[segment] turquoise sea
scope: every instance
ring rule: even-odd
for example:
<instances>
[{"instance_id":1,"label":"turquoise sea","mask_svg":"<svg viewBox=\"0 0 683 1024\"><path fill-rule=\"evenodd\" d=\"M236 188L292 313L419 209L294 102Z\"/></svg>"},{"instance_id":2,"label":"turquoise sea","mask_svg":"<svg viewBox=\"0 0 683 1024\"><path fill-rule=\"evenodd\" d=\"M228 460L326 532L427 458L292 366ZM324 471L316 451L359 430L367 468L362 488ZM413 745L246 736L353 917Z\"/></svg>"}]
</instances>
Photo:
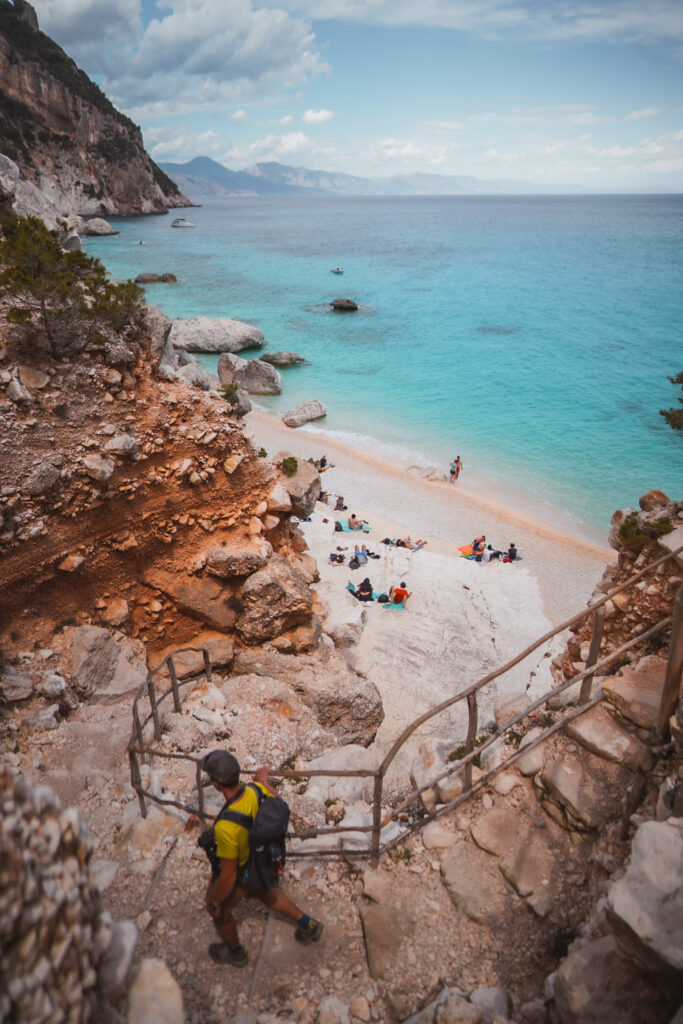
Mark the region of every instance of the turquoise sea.
<instances>
[{"instance_id":1,"label":"turquoise sea","mask_svg":"<svg viewBox=\"0 0 683 1024\"><path fill-rule=\"evenodd\" d=\"M207 200L202 207L159 217L116 218L120 236L86 240L87 248L119 279L145 271L176 273L179 283L146 286L147 299L173 317L228 316L255 324L264 332L268 351L293 350L305 356L307 364L284 371L283 395L256 401L279 413L306 398L321 398L329 412L322 428L357 446L414 463L446 466L459 453L464 463L462 482L545 520L603 541L614 509L636 505L640 495L653 487L683 498L683 436L672 431L657 411L676 404L676 391L666 377L683 369L683 195L598 197L310 197ZM334 314L328 304L336 297L350 297L361 305L358 314ZM194 222L194 229L171 229L176 214ZM343 266L343 277L329 272Z\"/></svg>"}]
</instances>

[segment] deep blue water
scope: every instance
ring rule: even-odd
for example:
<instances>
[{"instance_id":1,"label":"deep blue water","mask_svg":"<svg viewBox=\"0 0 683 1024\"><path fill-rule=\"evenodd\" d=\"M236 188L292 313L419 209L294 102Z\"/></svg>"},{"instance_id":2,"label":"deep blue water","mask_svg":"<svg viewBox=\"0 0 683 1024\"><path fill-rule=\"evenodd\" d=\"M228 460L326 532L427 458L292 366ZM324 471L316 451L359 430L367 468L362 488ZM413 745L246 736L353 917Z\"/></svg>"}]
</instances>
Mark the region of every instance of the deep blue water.
<instances>
[{"instance_id":1,"label":"deep blue water","mask_svg":"<svg viewBox=\"0 0 683 1024\"><path fill-rule=\"evenodd\" d=\"M117 219L118 237L87 240L87 250L101 258L115 277L135 276L139 271L174 272L179 284L147 286L147 298L171 316L228 316L256 324L265 332L267 350L296 350L307 358L306 365L284 371L283 395L258 402L280 412L306 398L320 398L329 409L324 429L344 433L351 442L445 468L456 453L464 460L462 481L558 523L603 537L614 509L635 504L643 492L656 487L678 498L683 496L683 436L672 432L657 411L675 404L676 392L666 377L683 369L683 196L573 197L486 197L478 197L225 199L207 201L201 209L178 211L196 224L195 229L171 229L173 216ZM362 306L357 314L334 315L327 304L336 297L351 297ZM345 269L342 277L329 273L337 264Z\"/></svg>"}]
</instances>

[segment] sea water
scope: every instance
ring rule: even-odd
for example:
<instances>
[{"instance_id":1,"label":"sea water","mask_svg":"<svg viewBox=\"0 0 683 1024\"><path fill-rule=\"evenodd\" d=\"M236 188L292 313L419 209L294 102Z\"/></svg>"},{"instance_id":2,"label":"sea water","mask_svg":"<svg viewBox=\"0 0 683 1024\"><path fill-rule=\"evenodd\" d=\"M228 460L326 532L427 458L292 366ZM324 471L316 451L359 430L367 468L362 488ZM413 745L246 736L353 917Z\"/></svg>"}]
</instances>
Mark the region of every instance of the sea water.
<instances>
[{"instance_id":1,"label":"sea water","mask_svg":"<svg viewBox=\"0 0 683 1024\"><path fill-rule=\"evenodd\" d=\"M172 317L227 316L254 324L264 332L267 351L292 350L306 357L305 365L283 370L283 394L255 401L278 414L309 397L324 401L328 416L316 426L356 446L418 465L446 468L458 453L465 464L461 482L557 525L603 541L614 509L637 505L640 494L657 487L675 498L683 498L683 435L671 430L657 411L676 405L677 392L667 377L683 369L683 196L531 197L319 197L210 199L200 208L154 217L116 218L117 237L87 239L87 248L119 279L147 271L176 273L179 283L147 285L146 298ZM335 314L328 303L337 297L352 298L360 307L357 313ZM172 229L171 221L182 212L194 228ZM207 367L215 370L216 357L200 357Z\"/></svg>"}]
</instances>

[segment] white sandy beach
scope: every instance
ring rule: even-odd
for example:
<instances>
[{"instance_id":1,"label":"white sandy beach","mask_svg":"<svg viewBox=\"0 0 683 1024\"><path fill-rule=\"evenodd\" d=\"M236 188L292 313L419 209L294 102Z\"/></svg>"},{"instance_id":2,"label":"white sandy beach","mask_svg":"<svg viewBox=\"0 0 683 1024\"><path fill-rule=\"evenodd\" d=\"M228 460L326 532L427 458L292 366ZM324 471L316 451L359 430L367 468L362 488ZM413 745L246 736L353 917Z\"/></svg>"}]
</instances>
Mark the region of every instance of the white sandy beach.
<instances>
[{"instance_id":1,"label":"white sandy beach","mask_svg":"<svg viewBox=\"0 0 683 1024\"><path fill-rule=\"evenodd\" d=\"M338 587L341 595L350 579L357 585L367 575L377 593L405 580L412 595L404 611L387 610L375 603L366 605L366 622L360 642L348 652L356 667L377 685L384 703L385 717L375 744L384 753L407 722L515 656L539 636L584 607L608 563L614 560L613 552L533 520L468 491L466 484L427 480L386 459L362 452L316 434L313 428L290 430L274 415L255 409L246 419L257 447L262 445L271 456L284 449L301 458L326 456L333 467L322 476L323 487L334 495L343 494L349 511L370 522L371 533L334 533L334 519L343 517L319 502L310 522L301 524L323 580ZM550 685L549 659L541 649L492 686L480 705L480 730L491 719L494 701L500 693L540 693ZM516 542L522 562L481 564L462 558L457 548L483 533L498 550ZM382 557L355 571L328 563L330 551L362 543ZM420 734L461 739L466 731L466 709L459 704L457 713L442 716ZM386 547L381 540L408 535L428 539L427 547L416 552ZM563 645L556 640L552 653Z\"/></svg>"}]
</instances>

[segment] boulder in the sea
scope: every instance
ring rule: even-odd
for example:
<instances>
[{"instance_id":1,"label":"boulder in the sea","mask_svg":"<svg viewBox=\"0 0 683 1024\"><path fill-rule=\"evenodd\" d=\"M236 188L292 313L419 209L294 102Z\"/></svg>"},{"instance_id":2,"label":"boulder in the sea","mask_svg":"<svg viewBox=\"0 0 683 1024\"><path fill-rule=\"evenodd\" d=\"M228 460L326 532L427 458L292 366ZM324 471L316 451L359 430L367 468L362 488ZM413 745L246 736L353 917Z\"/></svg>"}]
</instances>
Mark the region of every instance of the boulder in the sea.
<instances>
[{"instance_id":1,"label":"boulder in the sea","mask_svg":"<svg viewBox=\"0 0 683 1024\"><path fill-rule=\"evenodd\" d=\"M165 272L161 274L161 282L166 283L177 283L177 276L173 273L169 272Z\"/></svg>"},{"instance_id":2,"label":"boulder in the sea","mask_svg":"<svg viewBox=\"0 0 683 1024\"><path fill-rule=\"evenodd\" d=\"M176 319L173 323L171 331L171 339L175 347L195 352L208 352L212 353L237 352L247 349L263 347L264 334L256 328L245 323L227 318L194 317L187 320Z\"/></svg>"},{"instance_id":3,"label":"boulder in the sea","mask_svg":"<svg viewBox=\"0 0 683 1024\"><path fill-rule=\"evenodd\" d=\"M134 280L136 284L158 283L162 280L159 274L151 272L143 272L138 274Z\"/></svg>"},{"instance_id":4,"label":"boulder in the sea","mask_svg":"<svg viewBox=\"0 0 683 1024\"><path fill-rule=\"evenodd\" d=\"M347 298L337 298L330 303L333 310L337 312L342 312L357 311L359 307L355 301Z\"/></svg>"},{"instance_id":5,"label":"boulder in the sea","mask_svg":"<svg viewBox=\"0 0 683 1024\"><path fill-rule=\"evenodd\" d=\"M224 386L233 384L246 391L250 394L279 394L282 389L282 379L280 374L273 366L258 359L245 360L231 353L223 353L219 359L217 371L221 382Z\"/></svg>"},{"instance_id":6,"label":"boulder in the sea","mask_svg":"<svg viewBox=\"0 0 683 1024\"><path fill-rule=\"evenodd\" d=\"M242 589L243 611L236 623L236 629L245 640L255 642L268 640L278 636L286 630L309 621L312 613L313 599L309 586L301 575L284 556L274 555L266 566L248 577Z\"/></svg>"},{"instance_id":7,"label":"boulder in the sea","mask_svg":"<svg viewBox=\"0 0 683 1024\"><path fill-rule=\"evenodd\" d=\"M308 517L313 510L321 492L321 485L319 473L313 464L304 460L296 459L287 451L281 451L275 455L272 461L274 466L279 470L279 481L288 493L291 501L293 514L300 518ZM285 462L293 458L296 465L295 471L289 476L282 468L283 464L292 467L293 463Z\"/></svg>"},{"instance_id":8,"label":"boulder in the sea","mask_svg":"<svg viewBox=\"0 0 683 1024\"><path fill-rule=\"evenodd\" d=\"M281 351L274 353L263 353L259 358L263 361L278 367L287 367L299 365L305 361L303 356L295 352Z\"/></svg>"},{"instance_id":9,"label":"boulder in the sea","mask_svg":"<svg viewBox=\"0 0 683 1024\"><path fill-rule=\"evenodd\" d=\"M291 428L295 428L300 426L307 422L313 421L322 418L326 416L326 408L324 404L318 400L309 400L302 403L286 412L282 418L284 424Z\"/></svg>"},{"instance_id":10,"label":"boulder in the sea","mask_svg":"<svg viewBox=\"0 0 683 1024\"><path fill-rule=\"evenodd\" d=\"M79 233L81 236L102 236L117 235L121 232L115 230L104 218L94 217L85 222Z\"/></svg>"}]
</instances>

